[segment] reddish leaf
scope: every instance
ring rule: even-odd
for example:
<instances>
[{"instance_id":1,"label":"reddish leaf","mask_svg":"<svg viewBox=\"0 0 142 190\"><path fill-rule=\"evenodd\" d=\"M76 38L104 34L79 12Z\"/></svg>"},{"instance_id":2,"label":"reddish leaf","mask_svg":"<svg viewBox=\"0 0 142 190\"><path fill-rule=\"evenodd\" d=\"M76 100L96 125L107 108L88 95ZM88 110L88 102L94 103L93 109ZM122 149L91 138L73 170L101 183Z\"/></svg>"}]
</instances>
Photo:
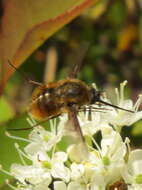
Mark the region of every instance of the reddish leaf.
<instances>
[{"instance_id":1,"label":"reddish leaf","mask_svg":"<svg viewBox=\"0 0 142 190\"><path fill-rule=\"evenodd\" d=\"M36 0L4 0L3 2L4 13L2 17L1 27L0 34L0 60L5 68L2 70L7 70L4 76L3 85L12 73L14 69L7 67L7 63L8 59L12 61L12 64L17 67L37 48L48 38L67 23L77 16L85 9L97 2L99 0L77 0L79 1L73 0L40 0L42 1Z\"/></svg>"}]
</instances>

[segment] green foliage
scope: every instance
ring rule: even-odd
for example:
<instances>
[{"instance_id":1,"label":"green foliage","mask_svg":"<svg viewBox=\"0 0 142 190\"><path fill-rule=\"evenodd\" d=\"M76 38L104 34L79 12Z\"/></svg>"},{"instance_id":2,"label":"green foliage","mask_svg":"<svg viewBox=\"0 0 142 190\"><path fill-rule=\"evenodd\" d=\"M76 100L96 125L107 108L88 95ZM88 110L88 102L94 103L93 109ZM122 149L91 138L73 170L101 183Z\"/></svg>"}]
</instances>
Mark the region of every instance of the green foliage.
<instances>
[{"instance_id":1,"label":"green foliage","mask_svg":"<svg viewBox=\"0 0 142 190\"><path fill-rule=\"evenodd\" d=\"M14 116L14 111L9 103L3 95L0 99L0 123L4 122L10 119Z\"/></svg>"},{"instance_id":2,"label":"green foliage","mask_svg":"<svg viewBox=\"0 0 142 190\"><path fill-rule=\"evenodd\" d=\"M138 137L136 136L142 137L142 121L138 121L140 122L137 122L134 126L132 130L132 135L136 137Z\"/></svg>"}]
</instances>

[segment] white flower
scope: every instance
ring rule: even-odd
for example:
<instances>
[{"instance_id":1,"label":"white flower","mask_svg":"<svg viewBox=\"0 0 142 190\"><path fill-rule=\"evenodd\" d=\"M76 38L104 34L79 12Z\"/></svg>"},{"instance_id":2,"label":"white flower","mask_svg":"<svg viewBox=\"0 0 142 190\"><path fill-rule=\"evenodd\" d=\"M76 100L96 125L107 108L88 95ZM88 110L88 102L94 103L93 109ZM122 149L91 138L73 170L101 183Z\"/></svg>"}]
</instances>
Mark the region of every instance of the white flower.
<instances>
[{"instance_id":1,"label":"white flower","mask_svg":"<svg viewBox=\"0 0 142 190\"><path fill-rule=\"evenodd\" d=\"M85 169L83 164L78 164L75 163L71 164L71 168L70 166L71 172L71 180L78 180L79 179L84 175Z\"/></svg>"},{"instance_id":2,"label":"white flower","mask_svg":"<svg viewBox=\"0 0 142 190\"><path fill-rule=\"evenodd\" d=\"M87 190L87 188L85 184L82 184L76 181L73 181L69 183L68 186L67 190Z\"/></svg>"},{"instance_id":3,"label":"white flower","mask_svg":"<svg viewBox=\"0 0 142 190\"><path fill-rule=\"evenodd\" d=\"M117 161L122 159L122 161L126 153L126 146L121 137L119 133L115 131L111 129L112 130L108 130L107 133L105 129L105 131L102 131L101 149L101 153L102 157L107 156L107 157L112 159L117 162Z\"/></svg>"},{"instance_id":4,"label":"white flower","mask_svg":"<svg viewBox=\"0 0 142 190\"><path fill-rule=\"evenodd\" d=\"M137 187L142 188L142 151L141 149L137 149L135 150L131 152L130 152L128 161L126 165L125 166L124 170L122 171L122 175L126 183L131 184L133 184L133 188L134 186Z\"/></svg>"},{"instance_id":5,"label":"white flower","mask_svg":"<svg viewBox=\"0 0 142 190\"><path fill-rule=\"evenodd\" d=\"M67 185L62 181L55 181L54 184L54 190L67 190Z\"/></svg>"},{"instance_id":6,"label":"white flower","mask_svg":"<svg viewBox=\"0 0 142 190\"><path fill-rule=\"evenodd\" d=\"M116 181L120 178L121 178L121 171L124 166L124 158L126 154L126 144L123 142L121 137L119 133L115 131L111 128L105 128L102 134L103 134L101 142L101 148L100 146L96 144L99 150L95 149L90 152L89 156L88 161L87 161L80 163L75 163L71 164L71 183L69 183L69 189L78 188L82 190L86 189L99 190L105 190L107 185L108 185ZM74 156L75 158L75 153Z\"/></svg>"},{"instance_id":7,"label":"white flower","mask_svg":"<svg viewBox=\"0 0 142 190\"><path fill-rule=\"evenodd\" d=\"M129 126L131 125L142 118L142 111L138 111L138 109L140 105L142 102L142 95L139 95L139 97L136 103L134 105L132 101L132 100L124 98L124 87L126 86L127 82L128 81L124 81L124 82L120 84L120 91L119 93L117 88L116 90L117 102L117 106L118 106L125 109L132 111L134 111L134 113L128 112L129 111L124 111L119 109L115 109L111 107L111 110L107 112L108 113L104 115L108 122L109 123L116 127L116 128L120 126Z\"/></svg>"},{"instance_id":8,"label":"white flower","mask_svg":"<svg viewBox=\"0 0 142 190\"><path fill-rule=\"evenodd\" d=\"M61 139L63 134L60 129L59 133L56 134L54 131L52 132L46 130L42 127L39 126L39 127L32 129L34 130L30 133L29 138L31 141L31 142L27 147L26 145L25 152L28 154L34 155L35 154L40 150L43 151L50 151L53 146L55 146Z\"/></svg>"},{"instance_id":9,"label":"white flower","mask_svg":"<svg viewBox=\"0 0 142 190\"><path fill-rule=\"evenodd\" d=\"M23 166L19 164L13 164L11 167L11 174L22 183L26 185L28 183L34 185L39 185L39 184L44 182L44 181L48 182L46 184L48 183L48 186L51 182L51 176L49 172L45 168L30 166Z\"/></svg>"},{"instance_id":10,"label":"white flower","mask_svg":"<svg viewBox=\"0 0 142 190\"><path fill-rule=\"evenodd\" d=\"M105 189L107 185L112 183L118 179L121 178L121 171L124 166L124 159L126 152L126 146L118 132L112 131L110 129L110 133L106 134L108 133L103 134L102 140L101 143L101 148L98 149L100 150L93 151L90 157L90 161L92 164L92 169L94 169L93 178L92 177L93 186L98 186L98 190L100 188Z\"/></svg>"},{"instance_id":11,"label":"white flower","mask_svg":"<svg viewBox=\"0 0 142 190\"><path fill-rule=\"evenodd\" d=\"M136 184L131 184L133 185L128 185L128 190L142 190L142 185Z\"/></svg>"},{"instance_id":12,"label":"white flower","mask_svg":"<svg viewBox=\"0 0 142 190\"><path fill-rule=\"evenodd\" d=\"M100 113L99 111L100 107L95 105L93 105L97 108L99 109L95 111L97 112L94 111L92 115L91 113L91 120L88 120L89 114L89 112L86 112L86 114L82 113L80 113L78 118L79 120L80 125L84 135L87 136L92 136L99 130L103 130L101 129L109 127L109 125L108 121L104 118L101 116L103 116L100 109Z\"/></svg>"},{"instance_id":13,"label":"white flower","mask_svg":"<svg viewBox=\"0 0 142 190\"><path fill-rule=\"evenodd\" d=\"M52 159L51 164L51 175L55 178L59 178L64 181L67 182L69 181L70 177L70 172L69 168L67 168L64 164L64 163L67 159L67 154L63 152L57 152Z\"/></svg>"},{"instance_id":14,"label":"white flower","mask_svg":"<svg viewBox=\"0 0 142 190\"><path fill-rule=\"evenodd\" d=\"M120 94L116 89L117 101L117 105L126 109L133 110L135 113L119 110L113 108L103 107L104 111L102 110L98 111L99 105L94 105L97 112L92 112L91 115L92 119L88 120L89 112L83 113L79 113L78 117L82 132L86 141L85 142L81 142L74 128L68 120L67 114L61 116L58 123L50 122L51 130L46 130L40 126L33 129L29 136L28 144L22 152L18 146L16 147L21 159L22 164L12 164L11 169L11 174L18 180L18 184L15 190L95 190L105 190L110 185L122 179L128 184L128 190L138 190L142 189L142 150L137 150L131 151L127 137L124 142L119 132L124 125L131 125L142 117L142 111L137 111L139 106L142 101L142 97L141 95L134 106L132 102L133 101L124 99L124 87L127 83L125 82L120 85ZM101 140L97 143L94 136L97 131L100 131L101 135ZM24 157L30 160L31 164L26 164ZM110 102L106 98L105 102ZM66 143L65 138L69 141Z\"/></svg>"}]
</instances>

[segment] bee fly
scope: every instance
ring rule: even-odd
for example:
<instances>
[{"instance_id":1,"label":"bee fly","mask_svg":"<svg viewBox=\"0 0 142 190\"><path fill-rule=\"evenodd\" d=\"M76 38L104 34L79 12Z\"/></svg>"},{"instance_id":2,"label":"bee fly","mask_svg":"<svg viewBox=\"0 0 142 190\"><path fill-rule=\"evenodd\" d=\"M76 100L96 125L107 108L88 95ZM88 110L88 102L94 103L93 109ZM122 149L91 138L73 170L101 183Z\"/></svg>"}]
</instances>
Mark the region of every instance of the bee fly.
<instances>
[{"instance_id":1,"label":"bee fly","mask_svg":"<svg viewBox=\"0 0 142 190\"><path fill-rule=\"evenodd\" d=\"M45 84L39 83L31 80L27 80L31 83L38 85L38 86L34 91L32 95L31 102L28 110L30 114L31 114L33 118L42 122L56 117L64 113L68 113L68 119L72 124L76 133L77 138L83 142L85 141L83 136L77 116L77 112L78 113L80 108L84 106L88 106L97 103L97 102L106 105L111 106L117 109L119 109L133 113L134 112L108 103L103 101L101 98L101 92L96 90L93 86L89 86L82 81L76 78L81 65L81 63L78 63L78 65L77 63L67 79L60 80L56 82L52 82ZM11 129L14 130L22 130L30 129L39 125L40 122L39 123L32 127L28 128L16 129ZM10 62L9 63L13 68L17 70Z\"/></svg>"}]
</instances>

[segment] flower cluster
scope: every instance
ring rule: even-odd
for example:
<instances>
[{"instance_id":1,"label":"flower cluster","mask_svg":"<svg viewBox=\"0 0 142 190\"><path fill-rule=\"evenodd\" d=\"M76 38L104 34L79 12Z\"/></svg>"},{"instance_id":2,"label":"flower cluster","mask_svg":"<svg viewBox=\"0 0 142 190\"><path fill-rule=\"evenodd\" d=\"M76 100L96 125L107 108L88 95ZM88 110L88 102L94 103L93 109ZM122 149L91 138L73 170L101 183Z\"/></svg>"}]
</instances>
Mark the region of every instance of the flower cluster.
<instances>
[{"instance_id":1,"label":"flower cluster","mask_svg":"<svg viewBox=\"0 0 142 190\"><path fill-rule=\"evenodd\" d=\"M51 130L45 130L43 127L39 126L33 129L29 136L29 144L25 147L23 152L16 146L21 156L22 164L12 164L10 171L18 182L17 187L13 187L13 189L20 190L92 190L114 190L118 188L132 190L138 190L142 189L142 149L130 150L130 141L128 137L122 139L120 133L123 126L129 126L142 118L142 111L138 111L138 107L142 101L142 96L140 96L135 104L129 99L124 99L124 88L127 82L125 82L120 85L120 93L116 88L117 106L134 111L134 113L116 109L112 107L103 107L103 109L97 109L97 105L95 105L95 111L91 111L91 119L89 111L79 113L78 118L85 141L85 143L81 141L81 139L76 140L72 139L74 135L74 131L69 130L67 114L59 117L59 121L54 120L50 121ZM31 162L31 165L26 164L24 157L28 158ZM96 140L95 135L99 134L99 140ZM106 98L105 101L110 102Z\"/></svg>"}]
</instances>

